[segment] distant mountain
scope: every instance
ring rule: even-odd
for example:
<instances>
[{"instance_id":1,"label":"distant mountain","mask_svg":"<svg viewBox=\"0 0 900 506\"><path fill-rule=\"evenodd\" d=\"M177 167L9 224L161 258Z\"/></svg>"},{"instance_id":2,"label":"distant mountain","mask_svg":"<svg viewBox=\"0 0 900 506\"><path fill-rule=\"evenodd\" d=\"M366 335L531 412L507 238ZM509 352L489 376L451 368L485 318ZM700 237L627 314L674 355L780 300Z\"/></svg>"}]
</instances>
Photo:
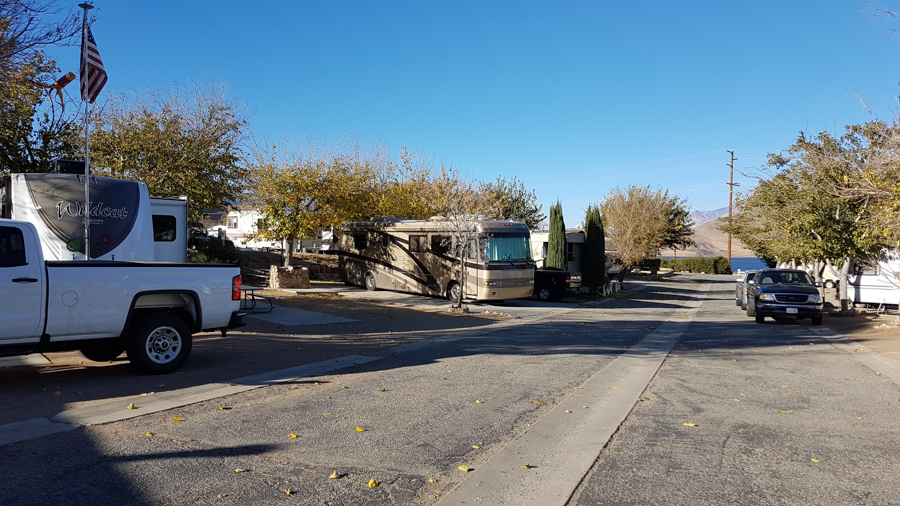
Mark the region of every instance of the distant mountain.
<instances>
[{"instance_id":1,"label":"distant mountain","mask_svg":"<svg viewBox=\"0 0 900 506\"><path fill-rule=\"evenodd\" d=\"M695 228L699 226L722 217L728 216L728 207L718 209L709 211L694 211L690 214L690 218L694 221Z\"/></svg>"},{"instance_id":2,"label":"distant mountain","mask_svg":"<svg viewBox=\"0 0 900 506\"><path fill-rule=\"evenodd\" d=\"M728 249L728 235L715 228L720 225L716 220L721 217L728 217L728 207L709 211L693 211L690 216L694 221L692 240L695 242L695 246L674 253L670 250L665 250L660 253L666 255L675 255L679 257L691 257L698 256L703 257L726 256ZM732 257L756 257L753 253L749 250L736 238L732 238Z\"/></svg>"}]
</instances>

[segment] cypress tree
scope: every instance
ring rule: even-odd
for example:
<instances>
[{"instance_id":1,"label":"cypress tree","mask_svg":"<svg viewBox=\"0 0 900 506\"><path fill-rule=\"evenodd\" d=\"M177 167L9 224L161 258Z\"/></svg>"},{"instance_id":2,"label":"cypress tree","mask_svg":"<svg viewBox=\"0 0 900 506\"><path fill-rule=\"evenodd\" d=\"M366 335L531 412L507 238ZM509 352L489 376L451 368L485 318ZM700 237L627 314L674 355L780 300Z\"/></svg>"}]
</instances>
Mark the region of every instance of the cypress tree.
<instances>
[{"instance_id":1,"label":"cypress tree","mask_svg":"<svg viewBox=\"0 0 900 506\"><path fill-rule=\"evenodd\" d=\"M606 280L605 251L605 236L599 206L589 205L585 217L585 254L583 264L582 280L584 285L593 291L602 286Z\"/></svg>"},{"instance_id":2,"label":"cypress tree","mask_svg":"<svg viewBox=\"0 0 900 506\"><path fill-rule=\"evenodd\" d=\"M555 205L551 206L550 211L549 232L548 249L544 264L544 268L557 268L563 270L567 270L567 243L561 203L558 200Z\"/></svg>"}]
</instances>

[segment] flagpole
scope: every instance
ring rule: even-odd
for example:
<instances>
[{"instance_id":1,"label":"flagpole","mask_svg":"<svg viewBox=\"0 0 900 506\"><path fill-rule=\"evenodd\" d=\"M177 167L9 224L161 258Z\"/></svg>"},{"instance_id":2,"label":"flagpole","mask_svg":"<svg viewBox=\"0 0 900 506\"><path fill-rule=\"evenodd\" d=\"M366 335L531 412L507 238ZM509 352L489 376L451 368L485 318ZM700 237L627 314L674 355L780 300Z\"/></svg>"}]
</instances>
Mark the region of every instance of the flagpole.
<instances>
[{"instance_id":1,"label":"flagpole","mask_svg":"<svg viewBox=\"0 0 900 506\"><path fill-rule=\"evenodd\" d=\"M89 136L90 100L84 100L85 106L84 120L85 136L85 192L84 223L84 239L85 259L90 261L90 226L91 222L90 211L90 169L89 146ZM84 65L87 36L87 27L88 11L94 7L91 4L83 3L78 5L84 10L83 20L82 59L82 65Z\"/></svg>"}]
</instances>

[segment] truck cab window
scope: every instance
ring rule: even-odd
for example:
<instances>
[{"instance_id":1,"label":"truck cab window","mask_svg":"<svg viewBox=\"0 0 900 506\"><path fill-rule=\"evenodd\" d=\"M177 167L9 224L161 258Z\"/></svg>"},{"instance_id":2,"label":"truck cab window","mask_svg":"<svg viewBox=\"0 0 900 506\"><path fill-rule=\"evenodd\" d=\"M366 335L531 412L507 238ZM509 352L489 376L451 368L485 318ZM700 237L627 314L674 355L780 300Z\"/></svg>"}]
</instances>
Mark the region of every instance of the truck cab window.
<instances>
[{"instance_id":1,"label":"truck cab window","mask_svg":"<svg viewBox=\"0 0 900 506\"><path fill-rule=\"evenodd\" d=\"M0 267L13 267L27 265L23 234L18 228L10 227L0 227Z\"/></svg>"},{"instance_id":2,"label":"truck cab window","mask_svg":"<svg viewBox=\"0 0 900 506\"><path fill-rule=\"evenodd\" d=\"M176 224L176 219L174 216L166 215L153 215L152 218L154 238L154 241L159 242L171 242L176 240L177 233Z\"/></svg>"}]
</instances>

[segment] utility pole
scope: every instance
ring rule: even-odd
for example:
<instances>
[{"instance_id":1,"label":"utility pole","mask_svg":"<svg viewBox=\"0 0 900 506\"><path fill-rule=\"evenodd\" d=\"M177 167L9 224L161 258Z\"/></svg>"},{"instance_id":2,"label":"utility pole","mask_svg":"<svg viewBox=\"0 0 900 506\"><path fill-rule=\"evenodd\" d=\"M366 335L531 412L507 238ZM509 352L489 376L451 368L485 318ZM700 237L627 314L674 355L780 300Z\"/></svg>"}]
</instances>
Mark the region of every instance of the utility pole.
<instances>
[{"instance_id":1,"label":"utility pole","mask_svg":"<svg viewBox=\"0 0 900 506\"><path fill-rule=\"evenodd\" d=\"M729 206L728 223L730 228L732 224L732 208L733 190L734 186L739 186L739 183L735 183L733 179L733 167L735 159L733 151L726 150L731 156L731 160L729 164L730 170L730 180L727 184L729 185ZM728 247L727 251L729 262L731 264L732 250L732 235L729 230L728 237Z\"/></svg>"}]
</instances>

